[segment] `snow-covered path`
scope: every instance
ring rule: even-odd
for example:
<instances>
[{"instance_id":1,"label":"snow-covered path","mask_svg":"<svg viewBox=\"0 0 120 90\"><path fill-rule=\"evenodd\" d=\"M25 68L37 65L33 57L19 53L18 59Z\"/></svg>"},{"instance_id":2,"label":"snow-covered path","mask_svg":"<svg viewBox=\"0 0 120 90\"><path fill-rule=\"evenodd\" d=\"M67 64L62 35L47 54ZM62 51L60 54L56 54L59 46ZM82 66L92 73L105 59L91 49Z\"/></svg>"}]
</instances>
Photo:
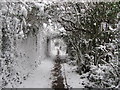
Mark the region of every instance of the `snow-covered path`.
<instances>
[{"instance_id":1,"label":"snow-covered path","mask_svg":"<svg viewBox=\"0 0 120 90\"><path fill-rule=\"evenodd\" d=\"M51 83L55 80L53 80L53 76L51 71L54 67L54 63L55 64L53 60L49 59L47 59L42 61L41 62L41 63L39 67L33 72L31 74L28 78L28 79L23 82L18 88L52 88L52 84L54 83ZM65 81L65 77L66 75L67 83L71 88L84 88L84 85L82 85L82 81L83 82L87 81L84 79L80 79L80 75L76 73L75 74L74 68L76 67L66 64L67 63L61 64L62 68L61 67L62 75ZM65 82L64 80L64 85L66 85Z\"/></svg>"},{"instance_id":2,"label":"snow-covered path","mask_svg":"<svg viewBox=\"0 0 120 90\"><path fill-rule=\"evenodd\" d=\"M41 63L39 67L29 76L31 77L27 77L29 78L25 81L24 81L22 85L21 84L19 88L51 88L51 84L52 80L50 80L51 75L51 71L53 67L53 61L49 59L47 60L45 60L41 61Z\"/></svg>"},{"instance_id":3,"label":"snow-covered path","mask_svg":"<svg viewBox=\"0 0 120 90\"><path fill-rule=\"evenodd\" d=\"M65 63L63 64L62 65L62 72L64 77L64 79L66 75L67 83L71 88L84 88L84 85L82 85L82 82L87 82L87 80L85 79L81 79L79 74L76 73L74 69L76 67L74 66L69 65Z\"/></svg>"}]
</instances>

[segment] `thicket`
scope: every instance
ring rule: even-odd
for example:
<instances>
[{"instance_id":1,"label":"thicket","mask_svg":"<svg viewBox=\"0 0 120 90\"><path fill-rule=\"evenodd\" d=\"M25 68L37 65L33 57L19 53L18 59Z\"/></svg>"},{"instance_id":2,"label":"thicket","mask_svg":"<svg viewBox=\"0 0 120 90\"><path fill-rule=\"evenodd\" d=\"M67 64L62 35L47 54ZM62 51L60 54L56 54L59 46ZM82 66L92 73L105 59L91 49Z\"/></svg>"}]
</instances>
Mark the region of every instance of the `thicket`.
<instances>
[{"instance_id":1,"label":"thicket","mask_svg":"<svg viewBox=\"0 0 120 90\"><path fill-rule=\"evenodd\" d=\"M86 87L93 87L102 88L111 87L109 88L116 87L116 88L120 87L120 45L119 47L120 41L120 26L119 28L120 22L120 2L91 2L85 3L77 2L73 3L71 2L68 2L64 3L58 3L51 5L46 8L46 12L49 14L49 18L52 18L53 21L59 23L63 26L66 31L65 40L67 44L68 48L68 53L71 58L69 59L76 62L77 68L77 72L87 78L92 83L90 84L85 84Z\"/></svg>"}]
</instances>

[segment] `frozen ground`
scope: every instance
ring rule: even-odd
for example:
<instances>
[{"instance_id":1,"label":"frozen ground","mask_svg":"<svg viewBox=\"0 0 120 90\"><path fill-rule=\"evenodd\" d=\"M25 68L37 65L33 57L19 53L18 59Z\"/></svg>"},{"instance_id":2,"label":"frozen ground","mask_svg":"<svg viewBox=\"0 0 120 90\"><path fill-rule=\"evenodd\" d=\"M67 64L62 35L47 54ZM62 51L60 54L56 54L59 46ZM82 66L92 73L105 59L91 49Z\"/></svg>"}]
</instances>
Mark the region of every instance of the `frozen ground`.
<instances>
[{"instance_id":1,"label":"frozen ground","mask_svg":"<svg viewBox=\"0 0 120 90\"><path fill-rule=\"evenodd\" d=\"M47 60L43 60L40 65L30 76L26 81L23 81L25 82L21 85L20 86L19 88L51 88L51 79L50 81L51 74L51 70L53 66L53 62L49 59Z\"/></svg>"}]
</instances>

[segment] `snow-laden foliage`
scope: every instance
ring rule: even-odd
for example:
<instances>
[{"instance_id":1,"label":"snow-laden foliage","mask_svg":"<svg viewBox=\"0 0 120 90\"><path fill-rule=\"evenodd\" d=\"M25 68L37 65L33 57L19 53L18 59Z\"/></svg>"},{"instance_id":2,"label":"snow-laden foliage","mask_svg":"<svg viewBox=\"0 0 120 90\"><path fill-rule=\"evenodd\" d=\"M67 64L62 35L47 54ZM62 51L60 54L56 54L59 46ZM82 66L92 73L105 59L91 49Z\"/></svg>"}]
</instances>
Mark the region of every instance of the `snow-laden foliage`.
<instances>
[{"instance_id":1,"label":"snow-laden foliage","mask_svg":"<svg viewBox=\"0 0 120 90\"><path fill-rule=\"evenodd\" d=\"M68 59L71 61L76 62L77 69L76 71L81 75L85 76L89 81L90 85L85 83L86 87L97 87L101 88L112 87L119 88L120 86L120 44L120 19L119 15L120 11L120 7L119 2L101 2L97 3L83 2L75 2L53 3L47 4L40 2L23 2L22 0L18 2L10 2L6 1L4 2L0 2L0 56L1 54L0 61L0 87L13 87L17 86L17 83L21 84L27 77L32 70L40 63L38 59L42 59L42 55L44 55L44 48L48 45L42 45L46 40L44 28L51 29L53 26L56 30L57 25L64 28L64 32L60 31L67 46L67 52L70 58Z\"/></svg>"},{"instance_id":2,"label":"snow-laden foliage","mask_svg":"<svg viewBox=\"0 0 120 90\"><path fill-rule=\"evenodd\" d=\"M0 87L17 87L15 86L19 83L20 84L25 80L28 75L39 63L40 55L42 60L44 53L44 52L42 48L46 48L41 45L44 44L43 39L45 39L43 31L42 32L43 26L43 20L44 22L46 18L44 14L44 6L42 3L28 2L23 2L21 1L17 2L13 2L3 1L5 2L0 2L0 22L0 53L1 57L0 58ZM41 49L43 52L41 53L40 54Z\"/></svg>"},{"instance_id":3,"label":"snow-laden foliage","mask_svg":"<svg viewBox=\"0 0 120 90\"><path fill-rule=\"evenodd\" d=\"M116 72L110 64L106 64L97 66L92 65L91 68L90 73L87 73L81 77L86 78L88 78L89 82L90 83L92 84L90 84L84 83L85 87L92 88L101 88L105 87L110 88L119 88L119 78L120 77L116 76Z\"/></svg>"},{"instance_id":4,"label":"snow-laden foliage","mask_svg":"<svg viewBox=\"0 0 120 90\"><path fill-rule=\"evenodd\" d=\"M120 78L119 73L119 69L120 69L119 65L120 63L119 59L120 59L118 54L120 53L119 46L119 35L120 37L119 30L119 17L120 7L119 2L111 2L87 3L76 2L72 3L71 2L68 2L64 3L58 3L51 5L46 8L46 12L48 13L50 18L52 18L53 21L58 22L63 26L66 31L65 41L67 42L68 49L68 53L71 58L70 60L75 60L78 67L77 73L82 74L88 72L91 74L89 80L91 80L93 74L94 81L97 88L99 85L103 88L112 86L117 87L119 87L119 82L118 78ZM102 71L101 69L99 65L101 65L105 66L111 70L106 71L102 75ZM92 65L96 67L96 71L98 70L101 70L101 74L97 73L95 77L94 74L95 70L92 70ZM115 80L115 82L111 80L109 85L108 80L113 79ZM98 79L98 82L100 77L101 81L101 82L96 83ZM107 77L108 81L104 78L105 74ZM103 84L107 83L108 85ZM103 82L105 82L104 83L100 83Z\"/></svg>"}]
</instances>

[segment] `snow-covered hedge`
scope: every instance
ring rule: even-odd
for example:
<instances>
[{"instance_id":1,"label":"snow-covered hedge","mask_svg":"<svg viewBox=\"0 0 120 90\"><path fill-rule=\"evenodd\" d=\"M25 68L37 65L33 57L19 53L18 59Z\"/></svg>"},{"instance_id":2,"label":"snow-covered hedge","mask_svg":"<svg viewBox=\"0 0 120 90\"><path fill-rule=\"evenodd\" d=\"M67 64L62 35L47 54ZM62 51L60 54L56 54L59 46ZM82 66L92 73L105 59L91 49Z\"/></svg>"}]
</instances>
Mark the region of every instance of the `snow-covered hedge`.
<instances>
[{"instance_id":1,"label":"snow-covered hedge","mask_svg":"<svg viewBox=\"0 0 120 90\"><path fill-rule=\"evenodd\" d=\"M42 21L45 21L43 17L44 11L43 12L44 6L43 7L42 3L38 3L32 2L33 3L27 2L20 2L22 1L16 2L8 2L5 0L3 1L5 2L0 2L0 21L3 21L1 22L0 23L0 56L1 54L0 61L0 87L17 87L18 84L20 84L25 80L32 70L33 70L40 64L40 60L44 59L45 55L44 53L45 43L46 38L43 29Z\"/></svg>"}]
</instances>

